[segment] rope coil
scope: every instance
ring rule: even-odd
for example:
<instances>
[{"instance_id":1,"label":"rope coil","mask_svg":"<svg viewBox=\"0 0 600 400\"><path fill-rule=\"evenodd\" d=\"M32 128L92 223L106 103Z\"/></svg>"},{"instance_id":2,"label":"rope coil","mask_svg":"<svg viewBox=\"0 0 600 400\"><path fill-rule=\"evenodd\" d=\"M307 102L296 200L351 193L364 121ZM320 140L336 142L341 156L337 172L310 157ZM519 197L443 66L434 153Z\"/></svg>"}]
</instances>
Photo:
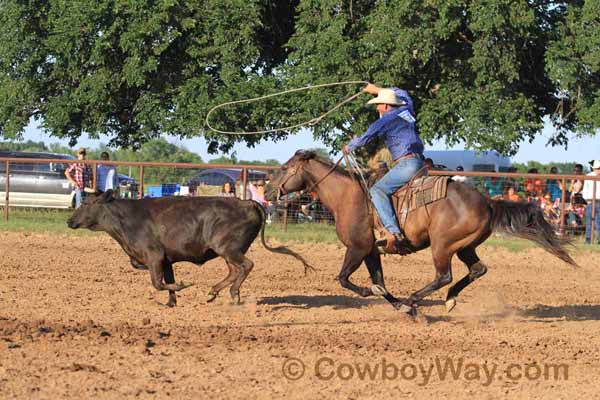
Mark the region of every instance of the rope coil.
<instances>
[{"instance_id":1,"label":"rope coil","mask_svg":"<svg viewBox=\"0 0 600 400\"><path fill-rule=\"evenodd\" d=\"M360 96L363 92L361 91L350 96L334 106L334 107L317 117L301 123L284 127L266 130L252 131L228 131L217 129L210 125L209 118L211 114L218 109L231 105L255 102L269 98L291 93L319 88L345 85L368 84L366 81L344 81L332 83L321 84L299 88L291 89L271 94L249 99L233 101L220 104L210 109L206 116L205 121L206 126L211 130L218 133L232 135L250 135L271 133L280 131L289 130L304 126L314 126L321 122L322 119L342 106Z\"/></svg>"}]
</instances>

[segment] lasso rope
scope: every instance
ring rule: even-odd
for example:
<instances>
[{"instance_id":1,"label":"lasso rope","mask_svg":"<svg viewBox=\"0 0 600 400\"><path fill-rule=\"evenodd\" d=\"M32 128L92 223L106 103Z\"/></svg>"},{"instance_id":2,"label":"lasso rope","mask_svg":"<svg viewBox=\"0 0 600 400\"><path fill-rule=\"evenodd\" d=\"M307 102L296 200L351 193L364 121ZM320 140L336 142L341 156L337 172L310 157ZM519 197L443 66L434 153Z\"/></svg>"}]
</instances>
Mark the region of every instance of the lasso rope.
<instances>
[{"instance_id":1,"label":"lasso rope","mask_svg":"<svg viewBox=\"0 0 600 400\"><path fill-rule=\"evenodd\" d=\"M365 81L345 81L343 82L339 82L315 85L292 89L254 98L223 103L210 109L206 116L205 122L208 128L217 133L232 135L246 135L263 134L293 129L304 126L313 126L317 124L325 117L345 104L353 100L362 94L362 90L359 92L345 99L326 112L317 117L307 121L297 124L284 127L266 130L254 131L226 131L215 128L210 125L209 120L210 115L216 110L223 107L236 104L249 103L258 101L290 93L319 88L355 84L361 84L365 85L369 83Z\"/></svg>"}]
</instances>

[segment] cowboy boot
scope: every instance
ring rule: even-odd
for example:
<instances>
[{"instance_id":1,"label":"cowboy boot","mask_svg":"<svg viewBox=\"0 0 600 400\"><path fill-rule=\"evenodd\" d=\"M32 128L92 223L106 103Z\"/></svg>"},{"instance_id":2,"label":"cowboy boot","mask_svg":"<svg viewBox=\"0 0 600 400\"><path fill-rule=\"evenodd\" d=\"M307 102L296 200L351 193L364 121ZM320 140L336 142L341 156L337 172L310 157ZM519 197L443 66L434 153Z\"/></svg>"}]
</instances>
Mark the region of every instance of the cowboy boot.
<instances>
[{"instance_id":1,"label":"cowboy boot","mask_svg":"<svg viewBox=\"0 0 600 400\"><path fill-rule=\"evenodd\" d=\"M383 253L393 254L398 252L400 243L404 240L404 236L398 233L394 234L386 230L384 235L381 239L376 241L375 245L380 248L385 252Z\"/></svg>"}]
</instances>

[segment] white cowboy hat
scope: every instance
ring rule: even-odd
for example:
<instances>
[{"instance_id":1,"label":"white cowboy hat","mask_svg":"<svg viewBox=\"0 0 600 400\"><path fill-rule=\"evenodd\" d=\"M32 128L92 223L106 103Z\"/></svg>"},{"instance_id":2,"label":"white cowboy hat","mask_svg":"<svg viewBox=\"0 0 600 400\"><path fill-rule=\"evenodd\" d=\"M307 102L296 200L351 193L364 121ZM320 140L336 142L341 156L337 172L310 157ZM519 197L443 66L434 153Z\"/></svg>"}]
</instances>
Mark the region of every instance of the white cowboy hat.
<instances>
[{"instance_id":1,"label":"white cowboy hat","mask_svg":"<svg viewBox=\"0 0 600 400\"><path fill-rule=\"evenodd\" d=\"M381 89L376 97L368 101L367 104L386 104L396 106L407 104L403 100L398 99L394 91L391 89L384 88L386 89Z\"/></svg>"},{"instance_id":2,"label":"white cowboy hat","mask_svg":"<svg viewBox=\"0 0 600 400\"><path fill-rule=\"evenodd\" d=\"M591 168L594 169L600 169L600 160L592 160L594 161L590 161Z\"/></svg>"}]
</instances>

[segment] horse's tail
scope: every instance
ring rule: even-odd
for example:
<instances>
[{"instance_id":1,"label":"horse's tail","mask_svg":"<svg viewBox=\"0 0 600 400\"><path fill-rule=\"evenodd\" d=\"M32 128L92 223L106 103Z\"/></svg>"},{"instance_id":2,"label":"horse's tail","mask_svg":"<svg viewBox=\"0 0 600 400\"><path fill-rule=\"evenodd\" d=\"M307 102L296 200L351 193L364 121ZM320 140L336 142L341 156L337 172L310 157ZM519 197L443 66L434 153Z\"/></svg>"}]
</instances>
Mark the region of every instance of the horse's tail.
<instances>
[{"instance_id":1,"label":"horse's tail","mask_svg":"<svg viewBox=\"0 0 600 400\"><path fill-rule=\"evenodd\" d=\"M572 243L569 239L557 235L553 228L546 220L541 209L533 203L516 202L500 200L492 200L490 205L491 207L491 228L495 231L503 231L516 236L533 241L542 246L545 250L569 264L574 266L578 266L565 249L564 246Z\"/></svg>"},{"instance_id":2,"label":"horse's tail","mask_svg":"<svg viewBox=\"0 0 600 400\"><path fill-rule=\"evenodd\" d=\"M307 262L304 258L297 253L290 249L284 246L271 247L267 245L265 241L264 234L266 223L267 216L264 208L260 203L254 202L259 211L261 215L261 229L260 233L262 245L269 251L281 254L289 255L295 258L303 264L305 275L307 270L311 270L315 271L316 269L309 264Z\"/></svg>"}]
</instances>

